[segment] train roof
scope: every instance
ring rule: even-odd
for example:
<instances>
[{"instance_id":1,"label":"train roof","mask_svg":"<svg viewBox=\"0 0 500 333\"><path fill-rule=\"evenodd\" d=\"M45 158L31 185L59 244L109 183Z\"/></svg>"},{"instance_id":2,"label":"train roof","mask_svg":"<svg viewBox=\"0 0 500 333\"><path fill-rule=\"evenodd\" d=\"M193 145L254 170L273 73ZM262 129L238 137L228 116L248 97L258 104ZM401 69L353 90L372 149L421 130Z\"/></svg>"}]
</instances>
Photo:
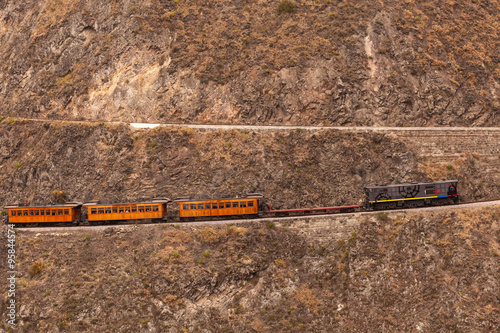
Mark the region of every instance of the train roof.
<instances>
[{"instance_id":1,"label":"train roof","mask_svg":"<svg viewBox=\"0 0 500 333\"><path fill-rule=\"evenodd\" d=\"M68 203L60 204L52 204L44 205L26 206L23 204L11 204L5 207L7 209L20 209L41 208L48 208L69 207L77 207L82 205L82 203L80 202L66 202Z\"/></svg>"},{"instance_id":2,"label":"train roof","mask_svg":"<svg viewBox=\"0 0 500 333\"><path fill-rule=\"evenodd\" d=\"M145 205L150 204L167 203L172 202L170 199L166 198L154 198L153 200L144 202L138 202L118 203L107 203L107 204L96 201L88 202L83 204L83 206L87 207L88 206L106 206L133 205Z\"/></svg>"},{"instance_id":3,"label":"train roof","mask_svg":"<svg viewBox=\"0 0 500 333\"><path fill-rule=\"evenodd\" d=\"M363 187L369 189L376 188L380 188L395 187L406 186L425 185L437 184L450 183L458 183L458 180L442 180L444 181L439 181L420 183L407 183L397 184L385 185L367 186Z\"/></svg>"},{"instance_id":4,"label":"train roof","mask_svg":"<svg viewBox=\"0 0 500 333\"><path fill-rule=\"evenodd\" d=\"M197 198L181 197L177 198L172 202L188 202L209 201L229 200L242 199L261 199L265 196L259 193L250 193L248 194L244 194L233 196L217 198L203 198L199 199Z\"/></svg>"}]
</instances>

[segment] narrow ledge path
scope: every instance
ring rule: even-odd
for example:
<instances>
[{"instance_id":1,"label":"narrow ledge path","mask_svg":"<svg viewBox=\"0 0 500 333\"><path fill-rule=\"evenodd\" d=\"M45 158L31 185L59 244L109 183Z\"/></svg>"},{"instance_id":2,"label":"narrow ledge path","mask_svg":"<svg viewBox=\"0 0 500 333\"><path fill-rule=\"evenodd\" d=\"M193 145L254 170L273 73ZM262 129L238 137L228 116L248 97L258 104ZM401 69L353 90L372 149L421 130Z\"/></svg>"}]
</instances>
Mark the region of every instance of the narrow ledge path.
<instances>
[{"instance_id":1,"label":"narrow ledge path","mask_svg":"<svg viewBox=\"0 0 500 333\"><path fill-rule=\"evenodd\" d=\"M358 217L365 215L372 215L381 213L400 214L415 214L421 212L430 212L448 210L472 209L496 206L500 206L500 200L489 201L470 203L463 203L455 205L433 206L408 209L383 210L373 211L365 211L349 213L333 214L304 215L284 217L270 217L250 219L240 219L226 220L206 221L184 222L151 223L137 224L123 224L113 225L91 226L46 227L22 228L16 229L22 233L29 232L34 232L38 233L86 230L104 230L108 228L116 229L127 228L148 227L162 225L204 226L211 225L216 225L267 222L276 222L283 224L297 220L312 219L316 219L328 217L336 218L344 216L345 217L351 216Z\"/></svg>"},{"instance_id":2,"label":"narrow ledge path","mask_svg":"<svg viewBox=\"0 0 500 333\"><path fill-rule=\"evenodd\" d=\"M91 123L95 124L100 123L111 124L128 125L134 130L145 130L160 127L188 128L206 130L234 130L279 131L302 130L318 131L323 130L352 131L403 131L407 132L416 131L422 131L435 132L439 131L468 132L500 132L500 127L385 127L353 126L299 126L277 125L243 125L221 124L186 124L164 123L139 123L117 122L93 121L71 121L63 120L41 119L16 118L11 117L3 120L11 119L19 121L46 122L59 122L79 124L84 123Z\"/></svg>"}]
</instances>

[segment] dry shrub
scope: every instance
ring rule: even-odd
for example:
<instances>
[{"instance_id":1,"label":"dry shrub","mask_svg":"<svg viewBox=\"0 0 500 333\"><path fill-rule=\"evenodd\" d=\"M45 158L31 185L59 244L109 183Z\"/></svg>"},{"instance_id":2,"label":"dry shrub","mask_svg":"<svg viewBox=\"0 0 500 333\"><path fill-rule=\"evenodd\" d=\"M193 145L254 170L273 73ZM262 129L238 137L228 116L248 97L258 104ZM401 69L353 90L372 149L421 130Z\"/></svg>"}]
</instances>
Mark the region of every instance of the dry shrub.
<instances>
[{"instance_id":1,"label":"dry shrub","mask_svg":"<svg viewBox=\"0 0 500 333\"><path fill-rule=\"evenodd\" d=\"M296 6L294 2L290 0L284 0L279 4L278 8L278 12L281 13L285 12L290 13L294 13L296 10Z\"/></svg>"},{"instance_id":2,"label":"dry shrub","mask_svg":"<svg viewBox=\"0 0 500 333\"><path fill-rule=\"evenodd\" d=\"M306 288L305 284L299 289L294 291L295 293L295 298L298 302L311 309L312 309L315 314L317 314L319 303L314 293L311 289Z\"/></svg>"},{"instance_id":3,"label":"dry shrub","mask_svg":"<svg viewBox=\"0 0 500 333\"><path fill-rule=\"evenodd\" d=\"M194 234L198 237L199 241L203 243L215 243L219 241L220 237L220 236L214 229L207 227L206 227L202 229L198 229L194 230Z\"/></svg>"},{"instance_id":4,"label":"dry shrub","mask_svg":"<svg viewBox=\"0 0 500 333\"><path fill-rule=\"evenodd\" d=\"M164 237L161 242L172 243L188 243L192 241L193 239L191 235L181 230L171 230L173 231L168 231L164 232Z\"/></svg>"},{"instance_id":5,"label":"dry shrub","mask_svg":"<svg viewBox=\"0 0 500 333\"><path fill-rule=\"evenodd\" d=\"M183 300L177 296L175 295L167 294L164 298L164 303L175 309L177 309L181 308L184 304Z\"/></svg>"},{"instance_id":6,"label":"dry shrub","mask_svg":"<svg viewBox=\"0 0 500 333\"><path fill-rule=\"evenodd\" d=\"M286 263L283 259L279 258L278 258L274 260L275 265L279 268L285 268L287 267Z\"/></svg>"},{"instance_id":7,"label":"dry shrub","mask_svg":"<svg viewBox=\"0 0 500 333\"><path fill-rule=\"evenodd\" d=\"M241 227L233 226L229 226L226 228L226 232L227 236L240 236L246 234L248 231L248 229Z\"/></svg>"},{"instance_id":8,"label":"dry shrub","mask_svg":"<svg viewBox=\"0 0 500 333\"><path fill-rule=\"evenodd\" d=\"M30 266L29 273L32 278L33 277L39 275L40 275L44 268L44 267L43 263L36 261L36 263L35 261L31 267Z\"/></svg>"}]
</instances>

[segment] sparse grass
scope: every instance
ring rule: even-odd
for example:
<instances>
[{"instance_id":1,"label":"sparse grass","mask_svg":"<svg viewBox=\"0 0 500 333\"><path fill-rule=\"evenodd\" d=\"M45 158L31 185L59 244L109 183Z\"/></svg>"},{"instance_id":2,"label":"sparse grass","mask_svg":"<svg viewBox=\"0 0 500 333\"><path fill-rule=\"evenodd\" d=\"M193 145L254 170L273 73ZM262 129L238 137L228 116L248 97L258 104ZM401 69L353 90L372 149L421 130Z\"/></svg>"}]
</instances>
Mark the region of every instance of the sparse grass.
<instances>
[{"instance_id":1,"label":"sparse grass","mask_svg":"<svg viewBox=\"0 0 500 333\"><path fill-rule=\"evenodd\" d=\"M452 170L453 168L453 166L452 165L448 165L445 167L449 170Z\"/></svg>"},{"instance_id":2,"label":"sparse grass","mask_svg":"<svg viewBox=\"0 0 500 333\"><path fill-rule=\"evenodd\" d=\"M353 231L348 241L350 243L354 242L356 239L356 233L357 232Z\"/></svg>"},{"instance_id":3,"label":"sparse grass","mask_svg":"<svg viewBox=\"0 0 500 333\"><path fill-rule=\"evenodd\" d=\"M275 228L275 223L273 222L268 222L267 225L268 228L271 229Z\"/></svg>"},{"instance_id":4,"label":"sparse grass","mask_svg":"<svg viewBox=\"0 0 500 333\"><path fill-rule=\"evenodd\" d=\"M154 141L153 141L151 142L150 143L150 147L154 149L157 145L158 144Z\"/></svg>"},{"instance_id":5,"label":"sparse grass","mask_svg":"<svg viewBox=\"0 0 500 333\"><path fill-rule=\"evenodd\" d=\"M389 215L388 213L380 212L376 214L376 218L380 221L385 222L389 220Z\"/></svg>"},{"instance_id":6,"label":"sparse grass","mask_svg":"<svg viewBox=\"0 0 500 333\"><path fill-rule=\"evenodd\" d=\"M172 254L173 257L177 259L181 256L180 255L178 251L173 251Z\"/></svg>"},{"instance_id":7,"label":"sparse grass","mask_svg":"<svg viewBox=\"0 0 500 333\"><path fill-rule=\"evenodd\" d=\"M207 250L203 253L203 257L206 258L208 258L210 255L209 251Z\"/></svg>"}]
</instances>

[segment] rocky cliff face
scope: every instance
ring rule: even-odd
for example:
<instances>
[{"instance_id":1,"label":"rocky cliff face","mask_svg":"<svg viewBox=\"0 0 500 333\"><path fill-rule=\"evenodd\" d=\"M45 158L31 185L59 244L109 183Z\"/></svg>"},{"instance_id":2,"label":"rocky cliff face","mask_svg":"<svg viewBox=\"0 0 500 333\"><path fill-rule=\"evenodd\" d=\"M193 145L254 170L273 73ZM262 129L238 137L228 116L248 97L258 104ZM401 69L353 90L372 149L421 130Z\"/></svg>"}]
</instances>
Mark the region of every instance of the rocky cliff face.
<instances>
[{"instance_id":1,"label":"rocky cliff face","mask_svg":"<svg viewBox=\"0 0 500 333\"><path fill-rule=\"evenodd\" d=\"M2 116L15 116L64 119L90 119L157 122L371 125L464 125L483 126L500 124L498 93L500 76L498 22L500 7L497 1L468 1L432 0L424 3L412 1L295 1L294 13L278 11L280 1L163 1L155 2L50 0L40 1L3 1L0 14L0 103Z\"/></svg>"},{"instance_id":2,"label":"rocky cliff face","mask_svg":"<svg viewBox=\"0 0 500 333\"><path fill-rule=\"evenodd\" d=\"M182 226L162 225L36 233L25 230L18 233L16 248L19 254L16 267L19 272L17 284L18 324L16 331L79 332L308 332L398 331L429 332L464 331L492 332L500 330L499 288L498 284L500 247L500 209L490 208L486 210L456 210L452 213L425 214L373 214L360 217L347 236L337 237L327 229L337 229L338 221L325 222L323 240L305 235L284 223L279 227L271 223L251 223L235 226ZM0 332L12 331L2 320ZM6 232L2 226L0 241L6 243ZM0 247L0 255L6 259L6 247ZM0 278L6 280L6 270L0 270ZM0 306L6 308L5 297L1 297Z\"/></svg>"},{"instance_id":3,"label":"rocky cliff face","mask_svg":"<svg viewBox=\"0 0 500 333\"><path fill-rule=\"evenodd\" d=\"M327 130L317 131L221 131L207 131L182 128L161 127L146 131L133 131L127 126L121 125L57 122L47 123L5 119L0 124L0 206L12 202L50 203L54 189L65 191L71 201L131 202L161 196L173 198L181 196L210 197L258 192L262 193L273 207L293 208L359 204L364 199L363 186L368 185L447 179L460 179L459 191L465 201L495 199L500 196L500 153L498 145L500 133L491 131L479 136L477 132L415 131L408 132L346 131Z\"/></svg>"}]
</instances>

